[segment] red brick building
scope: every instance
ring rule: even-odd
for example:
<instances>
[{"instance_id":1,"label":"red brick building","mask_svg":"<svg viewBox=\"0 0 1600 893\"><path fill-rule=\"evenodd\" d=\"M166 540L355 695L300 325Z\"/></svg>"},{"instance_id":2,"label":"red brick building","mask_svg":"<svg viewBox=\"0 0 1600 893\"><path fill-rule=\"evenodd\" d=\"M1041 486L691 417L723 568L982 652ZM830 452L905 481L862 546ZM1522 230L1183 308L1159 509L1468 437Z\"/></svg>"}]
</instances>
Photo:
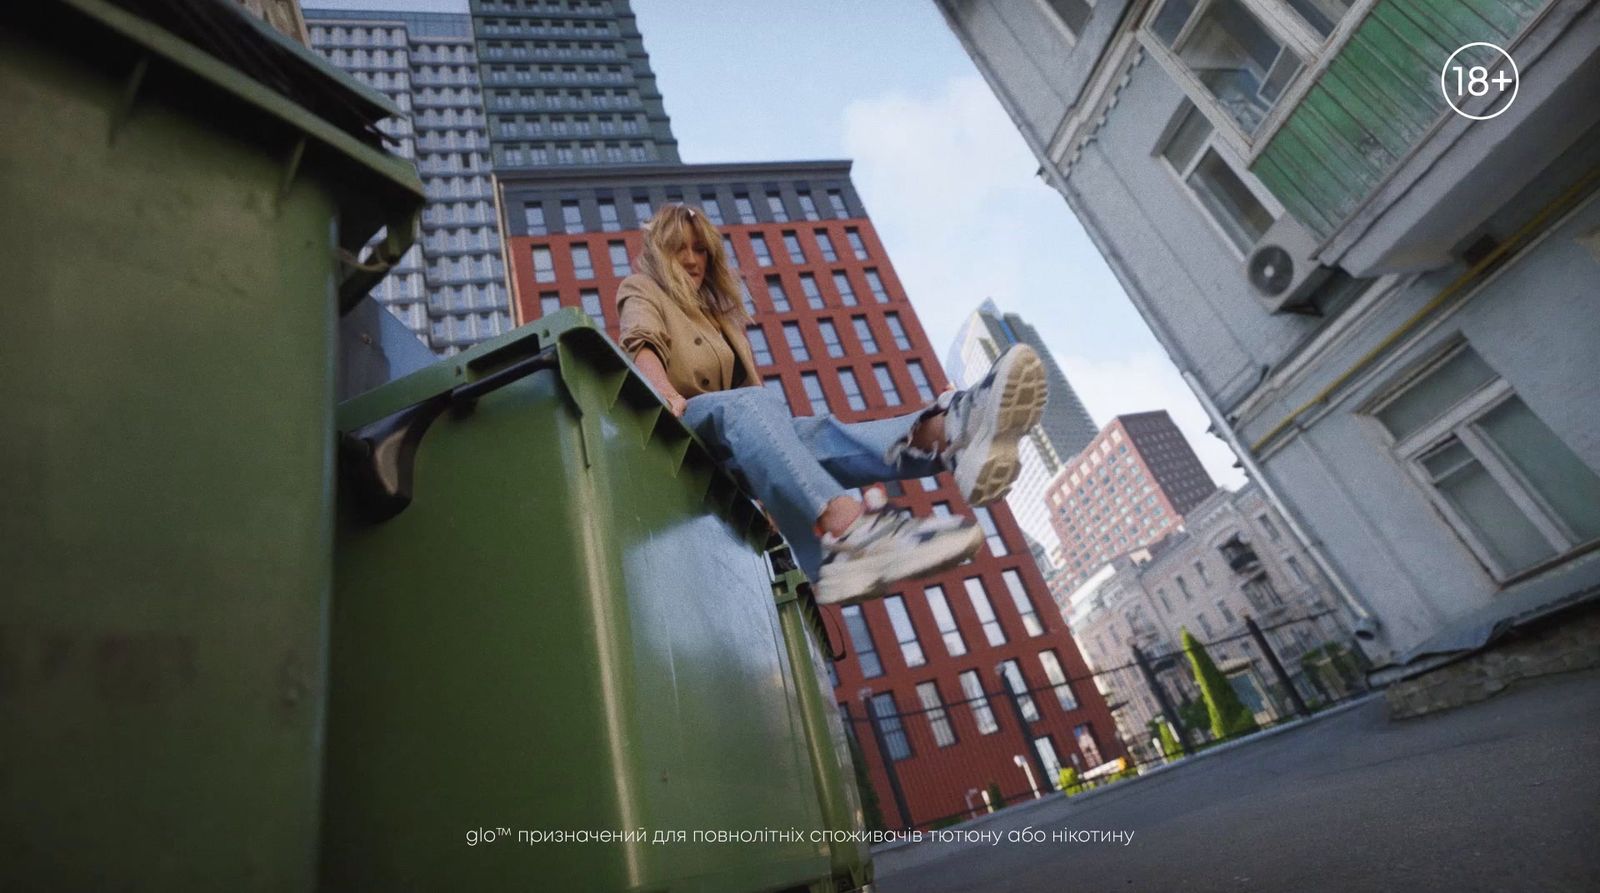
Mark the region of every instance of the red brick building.
<instances>
[{"instance_id":1,"label":"red brick building","mask_svg":"<svg viewBox=\"0 0 1600 893\"><path fill-rule=\"evenodd\" d=\"M1110 422L1082 452L1074 457L1047 488L1045 497L1053 524L1062 543L1065 569L1054 580L1058 601L1112 559L1162 539L1183 523L1183 516L1217 488L1166 410L1118 416Z\"/></svg>"},{"instance_id":2,"label":"red brick building","mask_svg":"<svg viewBox=\"0 0 1600 893\"><path fill-rule=\"evenodd\" d=\"M749 332L764 385L781 391L796 416L828 411L850 421L912 412L947 386L942 367L850 182L848 161L767 164L669 165L501 173L497 191L518 325L564 306L582 307L617 337L615 291L640 249L639 224L663 201L698 204L723 233L755 323ZM988 533L988 546L971 562L944 574L902 586L885 599L827 612L835 642L849 656L830 667L841 712L859 743L888 826L925 825L978 810L992 784L1007 801L1030 794L1029 776L1044 792L1052 789L1058 763L1087 769L1122 753L1112 720L1029 554L1022 533L1003 502L976 513L963 503L948 475L891 486L893 500L919 513L942 512L975 515ZM1025 691L1019 698L1004 694L1002 672Z\"/></svg>"}]
</instances>

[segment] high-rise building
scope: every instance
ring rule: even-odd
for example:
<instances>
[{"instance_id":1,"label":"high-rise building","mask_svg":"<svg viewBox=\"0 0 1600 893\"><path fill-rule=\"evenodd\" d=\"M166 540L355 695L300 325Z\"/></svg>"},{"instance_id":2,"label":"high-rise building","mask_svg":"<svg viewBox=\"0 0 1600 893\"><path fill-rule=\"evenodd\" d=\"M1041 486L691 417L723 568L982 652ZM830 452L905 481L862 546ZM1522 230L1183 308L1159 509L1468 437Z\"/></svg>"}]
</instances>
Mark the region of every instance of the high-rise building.
<instances>
[{"instance_id":1,"label":"high-rise building","mask_svg":"<svg viewBox=\"0 0 1600 893\"><path fill-rule=\"evenodd\" d=\"M491 187L492 175L471 19L468 15L307 9L305 13L313 47L331 62L392 99L406 115L379 124L395 154L415 160L429 200L422 216L420 240L371 294L439 355L446 355L511 328L510 306Z\"/></svg>"},{"instance_id":2,"label":"high-rise building","mask_svg":"<svg viewBox=\"0 0 1600 893\"><path fill-rule=\"evenodd\" d=\"M633 12L626 0L470 0L495 169L574 165L676 163L681 159Z\"/></svg>"},{"instance_id":3,"label":"high-rise building","mask_svg":"<svg viewBox=\"0 0 1600 893\"><path fill-rule=\"evenodd\" d=\"M617 337L616 289L633 268L641 244L638 226L664 201L697 204L722 233L754 321L748 333L763 384L783 396L795 416L828 412L850 421L905 414L933 400L946 383L935 354L850 181L848 161L503 171L498 179L519 323L568 306L581 308ZM825 612L849 658L829 666L841 711L859 742L888 823L924 826L971 813L974 779L994 780L1007 797L1027 796L1027 776L1050 790L1064 765L1086 771L1123 753L1105 702L1092 685L1021 531L1004 503L976 509L964 505L948 474L889 485L891 500L920 514L975 516L987 534L987 547L970 562L945 573L900 585L887 598ZM1027 773L1013 760L1027 754Z\"/></svg>"},{"instance_id":4,"label":"high-rise building","mask_svg":"<svg viewBox=\"0 0 1600 893\"><path fill-rule=\"evenodd\" d=\"M1162 539L1177 530L1187 513L1217 488L1177 426L1165 410L1116 416L1083 451L1071 459L1046 490L1045 500L1063 550L1065 572L1056 579L1057 595L1074 588L1114 558Z\"/></svg>"},{"instance_id":5,"label":"high-rise building","mask_svg":"<svg viewBox=\"0 0 1600 893\"><path fill-rule=\"evenodd\" d=\"M1002 314L992 300L986 300L968 318L959 331L947 357L947 370L957 386L970 387L982 379L997 356L1014 344L1025 344L1034 349L1045 362L1050 397L1038 424L1030 430L1020 446L1021 473L1006 500L1024 531L1041 549L1051 567L1060 565L1063 558L1059 541L1044 501L1045 489L1067 462L1092 441L1099 431L1035 329L1013 313Z\"/></svg>"}]
</instances>

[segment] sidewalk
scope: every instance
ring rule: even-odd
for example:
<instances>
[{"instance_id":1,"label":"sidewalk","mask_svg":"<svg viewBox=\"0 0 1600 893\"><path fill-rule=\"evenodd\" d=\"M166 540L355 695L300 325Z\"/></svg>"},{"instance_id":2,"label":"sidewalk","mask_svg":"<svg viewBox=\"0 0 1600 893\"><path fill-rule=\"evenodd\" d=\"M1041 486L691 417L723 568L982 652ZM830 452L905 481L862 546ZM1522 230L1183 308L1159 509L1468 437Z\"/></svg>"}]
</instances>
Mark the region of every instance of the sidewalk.
<instances>
[{"instance_id":1,"label":"sidewalk","mask_svg":"<svg viewBox=\"0 0 1600 893\"><path fill-rule=\"evenodd\" d=\"M1000 834L1000 844L926 844L889 849L874 856L882 893L952 893L965 890L1074 891L1171 889L1194 890L1565 890L1600 889L1600 695L1600 670L1525 682L1494 699L1444 714L1391 722L1381 698L1221 752L1085 797L1047 799L962 826ZM1004 835L1027 826L1037 830L1132 832L1132 843L1007 843Z\"/></svg>"}]
</instances>

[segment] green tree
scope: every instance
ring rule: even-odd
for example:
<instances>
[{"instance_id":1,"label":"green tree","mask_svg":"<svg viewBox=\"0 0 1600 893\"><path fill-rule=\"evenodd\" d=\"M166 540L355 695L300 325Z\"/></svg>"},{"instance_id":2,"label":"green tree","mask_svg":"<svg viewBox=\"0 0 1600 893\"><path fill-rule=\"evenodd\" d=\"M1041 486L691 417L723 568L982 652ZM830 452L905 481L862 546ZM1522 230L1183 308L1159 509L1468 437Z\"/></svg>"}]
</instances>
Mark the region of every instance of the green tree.
<instances>
[{"instance_id":1,"label":"green tree","mask_svg":"<svg viewBox=\"0 0 1600 893\"><path fill-rule=\"evenodd\" d=\"M1212 661L1201 642L1185 628L1181 636L1184 649L1190 662L1194 677L1206 704L1212 733L1218 740L1254 732L1259 728L1252 715L1239 699L1229 682Z\"/></svg>"},{"instance_id":2,"label":"green tree","mask_svg":"<svg viewBox=\"0 0 1600 893\"><path fill-rule=\"evenodd\" d=\"M1169 722L1159 720L1154 722L1158 727L1157 734L1162 752L1166 759L1171 760L1179 758L1183 755L1183 751Z\"/></svg>"}]
</instances>

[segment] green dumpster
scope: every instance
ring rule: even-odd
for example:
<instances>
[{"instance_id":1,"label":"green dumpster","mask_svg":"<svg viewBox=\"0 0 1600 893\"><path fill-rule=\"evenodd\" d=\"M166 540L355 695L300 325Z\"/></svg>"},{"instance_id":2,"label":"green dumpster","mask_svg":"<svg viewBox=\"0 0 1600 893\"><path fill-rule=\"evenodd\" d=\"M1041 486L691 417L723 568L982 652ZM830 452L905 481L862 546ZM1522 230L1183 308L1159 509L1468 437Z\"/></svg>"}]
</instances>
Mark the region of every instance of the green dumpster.
<instances>
[{"instance_id":1,"label":"green dumpster","mask_svg":"<svg viewBox=\"0 0 1600 893\"><path fill-rule=\"evenodd\" d=\"M332 630L322 877L327 890L749 891L834 888L807 728L803 692L817 682L798 673L788 654L764 554L766 521L588 318L570 308L347 402L339 409L342 466Z\"/></svg>"},{"instance_id":2,"label":"green dumpster","mask_svg":"<svg viewBox=\"0 0 1600 893\"><path fill-rule=\"evenodd\" d=\"M811 586L801 572L792 569L779 572L773 586L788 655L794 669L805 728L807 749L816 782L824 829L835 833L829 837L832 873L847 890L866 886L873 877L868 844L848 837L865 830L863 811L858 798L845 730L832 701L832 689L823 662L832 659L825 654L823 644L830 641L819 607L814 600ZM774 567L793 566L782 551L774 553Z\"/></svg>"},{"instance_id":3,"label":"green dumpster","mask_svg":"<svg viewBox=\"0 0 1600 893\"><path fill-rule=\"evenodd\" d=\"M0 890L310 890L315 882L327 604L333 566L333 330L337 309L358 299L384 265L374 259L340 264L387 225L384 259L404 249L423 198L413 168L383 151L370 125L393 107L223 3L194 0L31 0L0 4L0 281L7 309L0 386Z\"/></svg>"}]
</instances>

